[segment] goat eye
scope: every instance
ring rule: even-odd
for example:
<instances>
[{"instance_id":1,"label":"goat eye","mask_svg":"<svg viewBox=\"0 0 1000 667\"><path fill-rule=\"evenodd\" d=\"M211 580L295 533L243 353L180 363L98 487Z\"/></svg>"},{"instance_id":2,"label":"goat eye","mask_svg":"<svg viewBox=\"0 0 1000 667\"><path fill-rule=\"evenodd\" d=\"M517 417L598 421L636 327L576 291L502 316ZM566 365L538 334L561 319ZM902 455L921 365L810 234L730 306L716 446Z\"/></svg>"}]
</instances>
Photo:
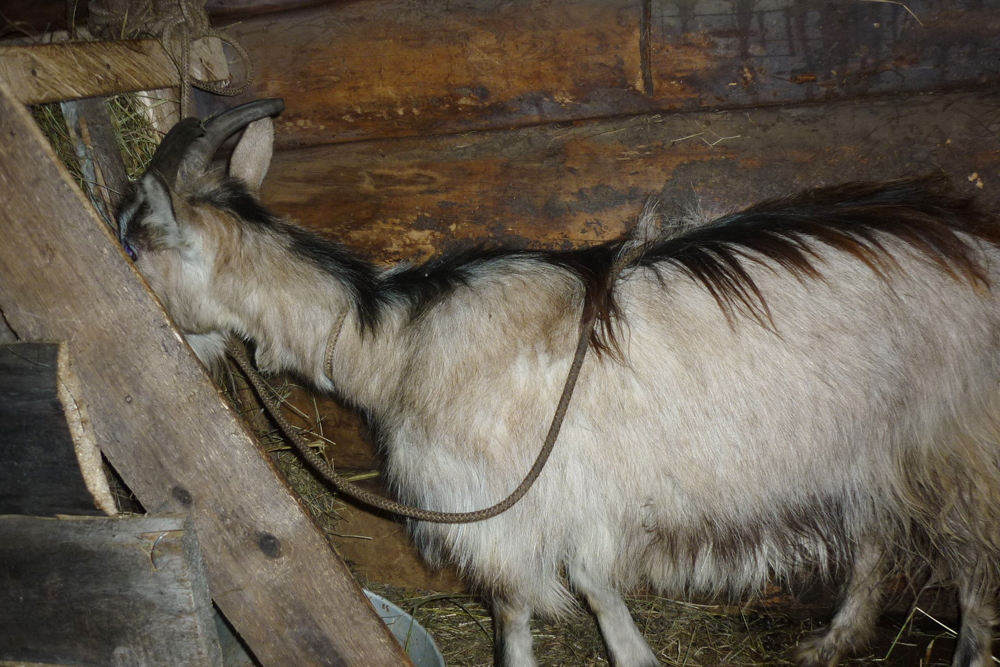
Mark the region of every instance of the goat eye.
<instances>
[{"instance_id":1,"label":"goat eye","mask_svg":"<svg viewBox=\"0 0 1000 667\"><path fill-rule=\"evenodd\" d=\"M137 260L137 253L128 243L123 241L123 246L126 253L133 262Z\"/></svg>"}]
</instances>

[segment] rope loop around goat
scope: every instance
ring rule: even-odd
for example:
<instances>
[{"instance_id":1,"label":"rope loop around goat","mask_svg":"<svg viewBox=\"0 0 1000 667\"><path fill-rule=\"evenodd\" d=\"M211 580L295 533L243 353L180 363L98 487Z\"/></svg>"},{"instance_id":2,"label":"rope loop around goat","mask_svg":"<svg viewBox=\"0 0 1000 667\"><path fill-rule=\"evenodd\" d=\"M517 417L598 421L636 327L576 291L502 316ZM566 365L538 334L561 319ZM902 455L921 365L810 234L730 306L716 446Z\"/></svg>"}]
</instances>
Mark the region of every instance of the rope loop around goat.
<instances>
[{"instance_id":1,"label":"rope loop around goat","mask_svg":"<svg viewBox=\"0 0 1000 667\"><path fill-rule=\"evenodd\" d=\"M595 327L597 318L595 314L582 322L580 334L573 360L544 443L531 468L517 488L501 501L487 508L468 512L440 512L405 505L363 489L336 472L309 444L282 415L279 404L270 393L270 389L256 371L248 357L244 346L232 336L227 344L227 351L244 373L268 412L301 456L337 491L372 507L416 520L438 523L473 523L494 517L509 509L528 492L541 473L553 449L571 400ZM609 278L610 290L622 271L642 256L647 244L638 244L631 248L626 248L611 268Z\"/></svg>"}]
</instances>

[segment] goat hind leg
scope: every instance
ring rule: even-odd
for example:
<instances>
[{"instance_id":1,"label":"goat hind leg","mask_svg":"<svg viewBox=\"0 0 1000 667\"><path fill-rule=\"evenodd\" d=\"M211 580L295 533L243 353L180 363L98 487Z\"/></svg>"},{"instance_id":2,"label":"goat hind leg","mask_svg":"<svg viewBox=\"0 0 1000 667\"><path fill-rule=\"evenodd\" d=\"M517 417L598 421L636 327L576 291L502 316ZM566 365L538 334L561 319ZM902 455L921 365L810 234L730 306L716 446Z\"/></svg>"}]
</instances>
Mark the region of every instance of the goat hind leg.
<instances>
[{"instance_id":1,"label":"goat hind leg","mask_svg":"<svg viewBox=\"0 0 1000 667\"><path fill-rule=\"evenodd\" d=\"M873 545L866 543L860 547L854 561L851 574L842 594L841 602L829 626L821 633L803 642L796 651L795 657L800 667L834 667L844 654L857 649L864 645L870 636L885 596L885 564L882 551Z\"/></svg>"},{"instance_id":2,"label":"goat hind leg","mask_svg":"<svg viewBox=\"0 0 1000 667\"><path fill-rule=\"evenodd\" d=\"M494 649L494 667L536 667L536 662L533 654L530 624L532 609L530 605L509 600L495 600L492 606L495 638Z\"/></svg>"},{"instance_id":3,"label":"goat hind leg","mask_svg":"<svg viewBox=\"0 0 1000 667\"><path fill-rule=\"evenodd\" d=\"M979 584L979 578L970 577L959 581L959 596L961 619L961 627L953 660L952 667L986 667L992 664L992 630L997 621L994 607L995 597L986 591L986 586Z\"/></svg>"},{"instance_id":4,"label":"goat hind leg","mask_svg":"<svg viewBox=\"0 0 1000 667\"><path fill-rule=\"evenodd\" d=\"M574 588L586 598L590 608L596 618L609 653L611 663L617 667L657 667L660 663L633 621L621 595L612 587L598 583L583 571L577 570L569 574Z\"/></svg>"}]
</instances>

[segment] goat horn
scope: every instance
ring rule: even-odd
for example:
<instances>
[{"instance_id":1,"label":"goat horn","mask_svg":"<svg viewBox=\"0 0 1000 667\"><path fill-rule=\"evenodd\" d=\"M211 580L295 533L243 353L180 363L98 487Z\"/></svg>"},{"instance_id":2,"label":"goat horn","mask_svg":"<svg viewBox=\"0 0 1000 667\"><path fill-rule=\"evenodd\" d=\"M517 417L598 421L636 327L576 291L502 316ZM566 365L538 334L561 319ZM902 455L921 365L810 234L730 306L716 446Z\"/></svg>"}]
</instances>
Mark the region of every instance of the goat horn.
<instances>
[{"instance_id":1,"label":"goat horn","mask_svg":"<svg viewBox=\"0 0 1000 667\"><path fill-rule=\"evenodd\" d=\"M284 110L284 101L278 97L246 103L228 110L209 120L204 123L204 135L195 141L179 166L183 172L193 174L202 173L216 152L225 140L237 131L257 120L277 114Z\"/></svg>"},{"instance_id":2,"label":"goat horn","mask_svg":"<svg viewBox=\"0 0 1000 667\"><path fill-rule=\"evenodd\" d=\"M167 133L157 148L147 168L147 172L152 171L158 174L165 182L170 189L174 189L178 172L181 165L192 146L196 141L205 135L205 130L199 119L190 116L175 124Z\"/></svg>"},{"instance_id":3,"label":"goat horn","mask_svg":"<svg viewBox=\"0 0 1000 667\"><path fill-rule=\"evenodd\" d=\"M274 98L250 102L226 111L203 123L195 117L186 118L174 125L166 135L156 150L147 170L156 172L165 182L173 190L180 174L196 174L202 172L223 142L231 135L252 122L281 112L284 108L283 100Z\"/></svg>"}]
</instances>

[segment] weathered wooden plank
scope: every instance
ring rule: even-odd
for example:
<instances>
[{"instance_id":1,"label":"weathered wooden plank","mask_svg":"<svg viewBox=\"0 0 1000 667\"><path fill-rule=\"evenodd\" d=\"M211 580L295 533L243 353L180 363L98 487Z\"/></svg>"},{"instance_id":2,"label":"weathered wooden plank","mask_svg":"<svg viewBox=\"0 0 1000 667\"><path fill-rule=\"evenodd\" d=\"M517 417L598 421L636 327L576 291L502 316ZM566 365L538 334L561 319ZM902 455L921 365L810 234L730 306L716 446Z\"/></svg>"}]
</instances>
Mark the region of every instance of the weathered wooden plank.
<instances>
[{"instance_id":1,"label":"weathered wooden plank","mask_svg":"<svg viewBox=\"0 0 1000 667\"><path fill-rule=\"evenodd\" d=\"M1000 79L1000 3L990 0L887 2L876 0L845 2L767 0L750 3L734 0L717 3L695 3L670 0L650 0L650 25L649 74L655 98L666 108L726 107L822 101L877 94L989 87Z\"/></svg>"},{"instance_id":2,"label":"weathered wooden plank","mask_svg":"<svg viewBox=\"0 0 1000 667\"><path fill-rule=\"evenodd\" d=\"M221 655L203 564L194 532L184 518L148 517L61 520L8 516L0 518L0 567L5 585L0 586L0 660L55 664L221 667Z\"/></svg>"},{"instance_id":3,"label":"weathered wooden plank","mask_svg":"<svg viewBox=\"0 0 1000 667\"><path fill-rule=\"evenodd\" d=\"M12 343L17 342L17 337L2 317L0 317L0 344Z\"/></svg>"},{"instance_id":4,"label":"weathered wooden plank","mask_svg":"<svg viewBox=\"0 0 1000 667\"><path fill-rule=\"evenodd\" d=\"M38 44L0 45L0 78L22 104L33 104L177 86L180 82L179 72L158 40L124 40L111 42L97 41ZM229 76L219 39L207 38L196 43L192 48L192 71L202 78L217 80Z\"/></svg>"},{"instance_id":5,"label":"weathered wooden plank","mask_svg":"<svg viewBox=\"0 0 1000 667\"><path fill-rule=\"evenodd\" d=\"M362 2L337 3L243 20L229 28L252 55L259 75L249 97L285 97L287 109L277 121L279 148L380 137L437 134L670 110L717 108L836 99L873 94L993 86L1000 80L1000 0L950 2L923 0L907 3L767 0L751 3L735 0L701 3L666 0L582 0L497 3L492 0L462 0L446 3L415 3L404 0L366 0Z\"/></svg>"},{"instance_id":6,"label":"weathered wooden plank","mask_svg":"<svg viewBox=\"0 0 1000 667\"><path fill-rule=\"evenodd\" d=\"M273 471L154 300L106 226L98 220L60 166L26 110L0 85L0 211L0 230L14 242L0 244L4 278L0 283L0 312L22 338L67 340L82 395L86 400L94 430L108 458L148 511L188 513L199 533L215 601L264 665L409 665L395 640L375 615L345 567Z\"/></svg>"},{"instance_id":7,"label":"weathered wooden plank","mask_svg":"<svg viewBox=\"0 0 1000 667\"><path fill-rule=\"evenodd\" d=\"M110 211L119 195L124 192L128 184L128 176L118 144L118 137L115 132L105 99L97 98L88 98L76 102L79 109L78 117L81 121L81 133L92 154L92 158L98 169L98 176L103 187L104 198Z\"/></svg>"},{"instance_id":8,"label":"weathered wooden plank","mask_svg":"<svg viewBox=\"0 0 1000 667\"><path fill-rule=\"evenodd\" d=\"M845 102L790 108L767 108L725 113L665 114L573 124L552 125L458 136L383 140L278 152L261 192L266 204L381 261L423 258L449 247L485 241L570 248L615 236L634 219L648 197L661 194L666 206L702 204L708 209L720 210L810 186L859 178L883 179L940 168L951 174L961 188L980 193L988 203L1000 209L1000 114L997 96L955 95Z\"/></svg>"},{"instance_id":9,"label":"weathered wooden plank","mask_svg":"<svg viewBox=\"0 0 1000 667\"><path fill-rule=\"evenodd\" d=\"M73 440L59 395L59 343L18 343L10 345L0 345L0 461L0 514L19 514L37 516L49 516L57 514L100 514L81 472Z\"/></svg>"},{"instance_id":10,"label":"weathered wooden plank","mask_svg":"<svg viewBox=\"0 0 1000 667\"><path fill-rule=\"evenodd\" d=\"M642 108L641 94L631 85L639 78L638 25L634 0L570 0L560 3L532 0L516 4L469 0L447 3L412 3L405 0L372 0L354 3L337 3L241 21L228 28L253 57L258 73L251 96L285 96L287 109L277 121L280 146L383 136L447 132L580 114L603 114L626 103L609 101L626 96Z\"/></svg>"}]
</instances>

